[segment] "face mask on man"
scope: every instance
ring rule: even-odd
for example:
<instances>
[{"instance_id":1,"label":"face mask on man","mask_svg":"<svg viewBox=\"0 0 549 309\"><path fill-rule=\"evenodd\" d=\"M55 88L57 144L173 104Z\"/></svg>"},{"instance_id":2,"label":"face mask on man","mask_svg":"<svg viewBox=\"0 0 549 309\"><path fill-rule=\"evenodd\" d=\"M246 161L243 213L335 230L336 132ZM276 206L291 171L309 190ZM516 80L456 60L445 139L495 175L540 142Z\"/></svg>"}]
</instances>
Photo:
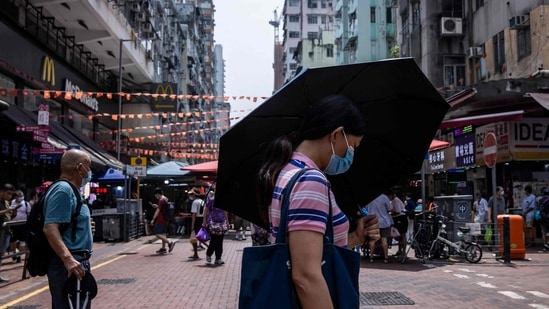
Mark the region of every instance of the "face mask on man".
<instances>
[{"instance_id":1,"label":"face mask on man","mask_svg":"<svg viewBox=\"0 0 549 309\"><path fill-rule=\"evenodd\" d=\"M82 184L80 185L84 186L88 184L91 181L92 175L91 169L90 171L88 171L87 177L83 178L82 179Z\"/></svg>"}]
</instances>

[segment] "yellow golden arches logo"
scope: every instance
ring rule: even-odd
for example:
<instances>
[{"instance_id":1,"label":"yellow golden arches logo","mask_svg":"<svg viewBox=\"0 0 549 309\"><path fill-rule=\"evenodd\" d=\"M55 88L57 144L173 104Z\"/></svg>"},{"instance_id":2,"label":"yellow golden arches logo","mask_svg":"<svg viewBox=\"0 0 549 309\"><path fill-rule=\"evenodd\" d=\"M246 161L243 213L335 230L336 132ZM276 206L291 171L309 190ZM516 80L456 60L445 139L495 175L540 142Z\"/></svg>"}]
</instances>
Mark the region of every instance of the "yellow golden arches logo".
<instances>
[{"instance_id":1,"label":"yellow golden arches logo","mask_svg":"<svg viewBox=\"0 0 549 309\"><path fill-rule=\"evenodd\" d=\"M55 86L55 65L53 59L48 56L44 56L43 62L42 73L42 80L48 83L52 86Z\"/></svg>"},{"instance_id":2,"label":"yellow golden arches logo","mask_svg":"<svg viewBox=\"0 0 549 309\"><path fill-rule=\"evenodd\" d=\"M154 100L155 101L159 101L158 100L159 95L162 99L162 100L171 99L173 102L174 98L169 98L176 94L172 85L172 83L167 83L169 84L157 84L156 88L154 91L154 95L152 96Z\"/></svg>"}]
</instances>

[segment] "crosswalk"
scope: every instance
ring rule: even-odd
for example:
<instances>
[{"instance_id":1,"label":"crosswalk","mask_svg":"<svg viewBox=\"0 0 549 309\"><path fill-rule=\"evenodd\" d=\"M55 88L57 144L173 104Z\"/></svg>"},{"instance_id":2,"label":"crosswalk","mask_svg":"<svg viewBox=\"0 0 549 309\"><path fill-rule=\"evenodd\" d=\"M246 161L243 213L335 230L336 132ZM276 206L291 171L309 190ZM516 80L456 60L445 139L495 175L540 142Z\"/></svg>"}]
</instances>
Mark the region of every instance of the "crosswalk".
<instances>
[{"instance_id":1,"label":"crosswalk","mask_svg":"<svg viewBox=\"0 0 549 309\"><path fill-rule=\"evenodd\" d=\"M526 303L529 308L544 309L549 309L549 295L545 292L529 290L525 290L518 286L508 284L503 287L498 286L498 280L493 275L482 273L478 273L474 270L466 268L459 268L455 270L445 269L441 271L456 278L461 279L474 281L477 286L495 291L499 294L514 300L523 301ZM432 269L434 267L425 266ZM510 287L513 290L509 290Z\"/></svg>"}]
</instances>

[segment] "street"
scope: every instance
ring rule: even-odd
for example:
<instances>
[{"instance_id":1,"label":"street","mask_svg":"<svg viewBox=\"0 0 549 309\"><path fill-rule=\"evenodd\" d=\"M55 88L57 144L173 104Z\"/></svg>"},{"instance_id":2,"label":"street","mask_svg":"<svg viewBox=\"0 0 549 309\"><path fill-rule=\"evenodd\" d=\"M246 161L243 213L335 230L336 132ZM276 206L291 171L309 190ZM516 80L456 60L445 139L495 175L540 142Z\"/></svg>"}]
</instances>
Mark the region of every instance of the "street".
<instances>
[{"instance_id":1,"label":"street","mask_svg":"<svg viewBox=\"0 0 549 309\"><path fill-rule=\"evenodd\" d=\"M486 251L480 264L471 264L461 260L439 261L427 261L424 265L411 256L404 265L396 261L386 264L379 258L372 263L363 258L360 276L361 308L549 308L549 289L547 275L549 267L549 254L532 249L527 252L527 260L515 261L507 265L494 259L491 252ZM197 261L190 261L186 258L192 254L188 239L178 238L174 251L170 254L159 256L154 253L160 246L151 235L125 243L96 243L92 259L93 266L92 270L99 287L98 297L93 300L93 308L237 308L242 249L252 244L250 238L244 241L233 240L233 236L229 235L225 238L223 258L227 264L220 266L209 266L205 264L205 251L199 251L201 259ZM21 280L22 263L14 263L6 259L2 268L2 275L12 280L0 287L0 308L50 308L46 277L41 277Z\"/></svg>"}]
</instances>

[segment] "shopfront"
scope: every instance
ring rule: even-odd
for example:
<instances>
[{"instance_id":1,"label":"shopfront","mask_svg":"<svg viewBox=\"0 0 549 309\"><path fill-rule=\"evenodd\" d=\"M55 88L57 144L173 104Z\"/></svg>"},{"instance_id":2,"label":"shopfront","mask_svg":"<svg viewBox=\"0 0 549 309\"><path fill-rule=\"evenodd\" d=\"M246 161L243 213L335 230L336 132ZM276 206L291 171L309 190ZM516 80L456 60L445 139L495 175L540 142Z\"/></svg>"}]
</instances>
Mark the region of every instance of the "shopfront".
<instances>
[{"instance_id":1,"label":"shopfront","mask_svg":"<svg viewBox=\"0 0 549 309\"><path fill-rule=\"evenodd\" d=\"M0 114L2 122L0 136L2 147L0 154L2 168L9 172L0 174L0 181L24 187L29 191L46 180L57 179L59 172L58 162L63 150L68 146L77 145L91 155L93 172L98 172L109 167L122 168L123 166L118 160L97 145L98 136L112 140L112 131L117 123L109 119L100 121L91 116L100 113L117 113L118 105L112 100L104 97L96 98L79 91L93 92L104 91L93 82L66 64L65 60L54 55L32 40L26 33L13 29L6 24L0 22L1 38L3 42L10 42L8 47L0 49L0 99L9 103L9 109ZM40 130L28 130L24 128L39 126Z\"/></svg>"}]
</instances>

